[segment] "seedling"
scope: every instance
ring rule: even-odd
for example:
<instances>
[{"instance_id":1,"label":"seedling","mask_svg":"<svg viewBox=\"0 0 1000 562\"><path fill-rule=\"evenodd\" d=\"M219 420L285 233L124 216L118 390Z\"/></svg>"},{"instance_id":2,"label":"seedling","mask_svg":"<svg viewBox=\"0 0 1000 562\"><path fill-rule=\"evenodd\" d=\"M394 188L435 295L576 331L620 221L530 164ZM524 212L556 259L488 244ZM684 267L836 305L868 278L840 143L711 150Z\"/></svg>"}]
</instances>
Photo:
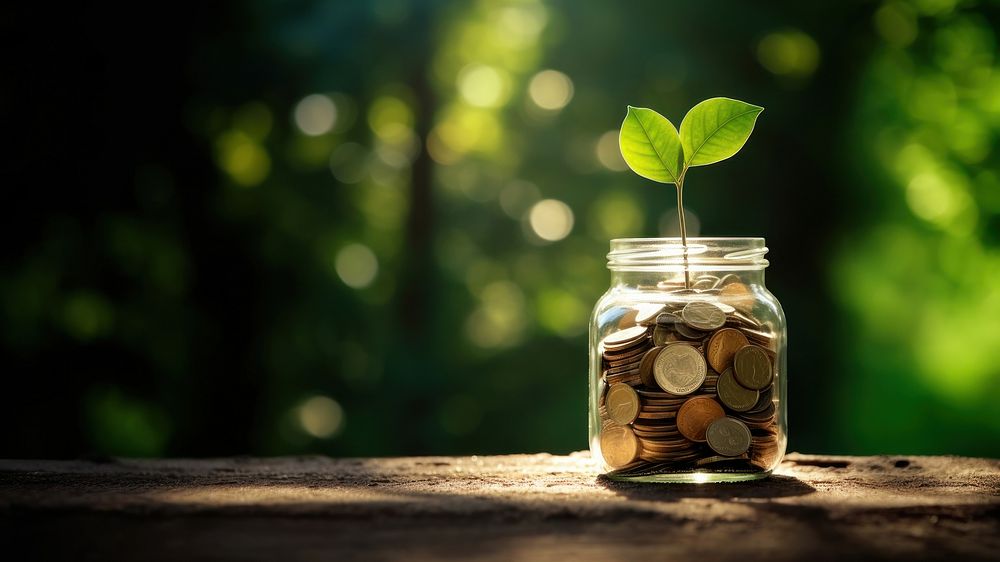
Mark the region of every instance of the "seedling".
<instances>
[{"instance_id":1,"label":"seedling","mask_svg":"<svg viewBox=\"0 0 1000 562\"><path fill-rule=\"evenodd\" d=\"M705 100L694 106L682 120L679 132L667 118L650 109L629 106L620 131L619 142L622 155L629 167L640 176L660 183L674 184L676 189L679 226L685 263L685 285L690 285L687 263L687 238L683 199L683 190L687 172L692 167L708 165L730 158L742 148L753 130L757 117L765 108L729 98L719 97Z\"/></svg>"}]
</instances>

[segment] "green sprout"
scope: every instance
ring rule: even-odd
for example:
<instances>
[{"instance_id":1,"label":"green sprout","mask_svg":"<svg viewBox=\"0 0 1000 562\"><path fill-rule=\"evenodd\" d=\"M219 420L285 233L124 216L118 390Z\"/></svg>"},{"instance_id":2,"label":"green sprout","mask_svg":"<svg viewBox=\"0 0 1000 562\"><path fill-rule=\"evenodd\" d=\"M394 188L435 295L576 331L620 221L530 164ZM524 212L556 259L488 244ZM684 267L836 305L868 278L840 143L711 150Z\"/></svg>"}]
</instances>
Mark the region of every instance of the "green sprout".
<instances>
[{"instance_id":1,"label":"green sprout","mask_svg":"<svg viewBox=\"0 0 1000 562\"><path fill-rule=\"evenodd\" d=\"M676 188L679 225L685 264L687 259L686 225L683 204L683 188L687 172L691 167L712 164L731 157L741 149L753 130L757 117L765 108L729 98L718 97L705 100L694 106L682 120L679 132L668 119L651 109L628 106L627 114L622 124L619 139L620 150L626 163L639 176L661 183L674 184ZM689 287L689 274L685 265L685 284Z\"/></svg>"}]
</instances>

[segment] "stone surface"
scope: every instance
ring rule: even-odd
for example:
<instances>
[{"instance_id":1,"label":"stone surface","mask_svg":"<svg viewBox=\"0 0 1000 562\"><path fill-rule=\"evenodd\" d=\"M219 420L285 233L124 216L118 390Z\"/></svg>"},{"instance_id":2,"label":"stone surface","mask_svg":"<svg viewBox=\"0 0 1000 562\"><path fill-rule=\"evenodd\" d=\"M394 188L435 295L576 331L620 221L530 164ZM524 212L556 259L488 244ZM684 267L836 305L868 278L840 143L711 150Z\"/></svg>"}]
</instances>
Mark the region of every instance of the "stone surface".
<instances>
[{"instance_id":1,"label":"stone surface","mask_svg":"<svg viewBox=\"0 0 1000 562\"><path fill-rule=\"evenodd\" d=\"M953 457L838 457L791 454L772 478L756 483L709 485L644 485L610 482L596 475L586 454L555 456L543 454L482 457L433 457L339 460L317 457L265 459L56 461L0 461L0 534L7 546L35 557L114 560L207 559L275 560L354 559L554 560L760 560L909 559L1000 560L1000 461Z\"/></svg>"}]
</instances>

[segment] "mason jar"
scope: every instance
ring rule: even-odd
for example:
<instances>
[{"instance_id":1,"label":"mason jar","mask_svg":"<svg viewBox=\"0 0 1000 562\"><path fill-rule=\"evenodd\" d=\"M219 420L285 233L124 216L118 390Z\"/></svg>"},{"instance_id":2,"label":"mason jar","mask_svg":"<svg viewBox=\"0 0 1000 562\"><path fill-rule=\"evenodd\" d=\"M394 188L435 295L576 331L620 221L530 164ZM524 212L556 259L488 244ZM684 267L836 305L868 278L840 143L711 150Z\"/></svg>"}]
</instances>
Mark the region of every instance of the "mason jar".
<instances>
[{"instance_id":1,"label":"mason jar","mask_svg":"<svg viewBox=\"0 0 1000 562\"><path fill-rule=\"evenodd\" d=\"M657 482L727 482L766 478L781 461L787 444L786 398L786 322L781 306L763 283L767 249L763 238L689 238L685 247L678 238L632 238L612 240L608 261L612 284L594 307L590 327L589 362L589 431L591 451L608 477L618 480Z\"/></svg>"}]
</instances>

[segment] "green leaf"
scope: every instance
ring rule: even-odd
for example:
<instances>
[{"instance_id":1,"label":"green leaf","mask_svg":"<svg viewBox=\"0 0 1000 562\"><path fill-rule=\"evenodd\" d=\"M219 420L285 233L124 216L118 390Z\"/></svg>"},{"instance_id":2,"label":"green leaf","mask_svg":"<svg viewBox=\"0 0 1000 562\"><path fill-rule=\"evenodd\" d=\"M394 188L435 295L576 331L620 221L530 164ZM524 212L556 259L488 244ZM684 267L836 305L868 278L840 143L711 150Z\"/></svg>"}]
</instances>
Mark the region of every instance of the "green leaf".
<instances>
[{"instance_id":1,"label":"green leaf","mask_svg":"<svg viewBox=\"0 0 1000 562\"><path fill-rule=\"evenodd\" d=\"M680 129L680 136L686 160L686 166L699 166L711 164L728 158L736 154L746 142L754 127L757 117L764 108L733 99L719 97L706 100L693 107L683 119Z\"/></svg>"},{"instance_id":2,"label":"green leaf","mask_svg":"<svg viewBox=\"0 0 1000 562\"><path fill-rule=\"evenodd\" d=\"M622 124L619 139L620 150L625 161L636 174L651 180L663 183L676 183L683 169L684 156L678 131L670 121L653 110L628 106L627 114Z\"/></svg>"}]
</instances>

